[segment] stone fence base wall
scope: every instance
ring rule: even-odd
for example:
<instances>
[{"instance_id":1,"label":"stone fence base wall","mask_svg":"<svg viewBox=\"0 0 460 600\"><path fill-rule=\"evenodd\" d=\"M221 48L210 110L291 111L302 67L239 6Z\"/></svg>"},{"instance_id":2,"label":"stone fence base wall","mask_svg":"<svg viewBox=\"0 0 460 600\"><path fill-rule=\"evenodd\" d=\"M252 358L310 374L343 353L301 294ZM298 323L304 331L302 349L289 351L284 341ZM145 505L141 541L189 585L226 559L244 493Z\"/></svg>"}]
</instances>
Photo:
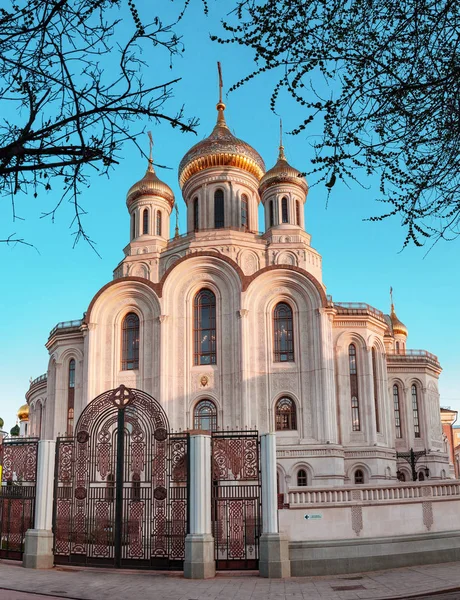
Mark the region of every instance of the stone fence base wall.
<instances>
[{"instance_id":1,"label":"stone fence base wall","mask_svg":"<svg viewBox=\"0 0 460 600\"><path fill-rule=\"evenodd\" d=\"M360 572L455 561L460 561L460 531L392 537L342 540L317 542L298 541L289 543L291 567L291 576L331 575Z\"/></svg>"}]
</instances>

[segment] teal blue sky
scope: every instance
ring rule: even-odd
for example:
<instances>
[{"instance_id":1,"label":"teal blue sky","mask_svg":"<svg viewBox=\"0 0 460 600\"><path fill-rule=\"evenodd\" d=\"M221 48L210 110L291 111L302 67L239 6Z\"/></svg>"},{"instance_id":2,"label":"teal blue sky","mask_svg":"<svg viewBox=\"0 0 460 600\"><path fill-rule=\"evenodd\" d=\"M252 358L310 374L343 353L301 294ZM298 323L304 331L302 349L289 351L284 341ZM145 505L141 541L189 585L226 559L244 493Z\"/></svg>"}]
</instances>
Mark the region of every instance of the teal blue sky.
<instances>
[{"instance_id":1,"label":"teal blue sky","mask_svg":"<svg viewBox=\"0 0 460 600\"><path fill-rule=\"evenodd\" d=\"M87 233L96 241L100 259L83 241L73 250L72 221L72 207L66 204L58 213L54 224L39 215L57 201L57 190L33 200L32 194L17 197L17 213L26 220L12 223L10 199L3 197L0 206L1 238L13 232L36 246L39 252L26 246L0 247L3 271L1 307L3 317L1 375L3 389L0 411L8 430L15 424L17 408L23 403L30 379L47 371L48 356L45 344L50 331L57 322L80 318L98 289L111 279L113 270L123 257L122 250L129 238L129 221L125 201L127 189L145 173L145 161L134 147L125 146L120 164L114 169L109 179L95 175L81 197L81 202L88 213L84 220ZM398 218L379 223L365 222L367 217L380 213L385 208L375 202L378 192L377 180L361 175L362 186L337 184L328 204L324 186L311 186L306 206L306 229L312 236L312 244L323 256L323 277L328 292L337 301L366 302L385 312L389 312L389 287L393 286L397 315L409 328L408 348L427 350L437 355L444 370L440 379L441 404L460 410L460 328L457 308L460 295L459 266L460 241L438 244L427 254L427 248L408 247L400 253L405 235ZM195 1L176 31L184 37L185 53L175 60L170 71L167 56L160 51L145 54L147 83L154 83L173 77L182 78L168 107L171 113L185 103L186 114L199 117L198 135L183 134L165 124L141 123L132 127L152 131L155 141L154 160L171 169L157 169L159 176L173 188L179 208L181 233L185 232L185 207L177 181L177 167L182 157L191 146L211 132L216 117L217 85L216 60L222 61L225 89L253 69L252 51L233 45L221 46L210 41L209 32L219 32L219 20L229 8L229 2L212 1L208 18L203 14L201 3ZM277 77L269 74L252 81L225 98L227 122L234 134L256 147L270 168L276 160L278 140L278 117L269 110L269 96ZM288 160L299 169L308 171L313 153L311 144L320 131L314 124L303 136L285 136L284 143ZM144 19L153 19L152 6L165 8L163 16L166 20L179 12L181 3L138 1L138 9ZM284 97L277 107L287 132L302 118L299 109L291 99ZM131 27L130 16L122 15Z\"/></svg>"}]
</instances>

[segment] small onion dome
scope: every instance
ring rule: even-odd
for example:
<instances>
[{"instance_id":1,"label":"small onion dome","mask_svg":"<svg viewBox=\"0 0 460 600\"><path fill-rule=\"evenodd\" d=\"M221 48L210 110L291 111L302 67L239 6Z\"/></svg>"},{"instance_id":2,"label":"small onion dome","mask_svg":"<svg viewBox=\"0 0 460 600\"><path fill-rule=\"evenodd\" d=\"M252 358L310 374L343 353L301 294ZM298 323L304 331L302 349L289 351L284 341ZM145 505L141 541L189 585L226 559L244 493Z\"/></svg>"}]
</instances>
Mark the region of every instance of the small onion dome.
<instances>
[{"instance_id":1,"label":"small onion dome","mask_svg":"<svg viewBox=\"0 0 460 600\"><path fill-rule=\"evenodd\" d=\"M2 429L4 425L4 421L1 417L0 419L0 429Z\"/></svg>"},{"instance_id":2,"label":"small onion dome","mask_svg":"<svg viewBox=\"0 0 460 600\"><path fill-rule=\"evenodd\" d=\"M400 335L407 337L408 333L407 327L397 318L394 308L394 304L392 304L391 307L391 312L390 316L392 325L393 333L393 334Z\"/></svg>"},{"instance_id":3,"label":"small onion dome","mask_svg":"<svg viewBox=\"0 0 460 600\"><path fill-rule=\"evenodd\" d=\"M28 404L23 404L19 409L17 413L17 417L18 417L20 421L27 421L29 417L29 408Z\"/></svg>"},{"instance_id":4,"label":"small onion dome","mask_svg":"<svg viewBox=\"0 0 460 600\"><path fill-rule=\"evenodd\" d=\"M308 185L305 178L300 171L289 165L284 154L284 147L280 144L278 159L274 167L267 171L260 181L259 188L259 193L261 194L268 188L273 185L284 183L294 184L301 188L304 194L307 194L308 190Z\"/></svg>"},{"instance_id":5,"label":"small onion dome","mask_svg":"<svg viewBox=\"0 0 460 600\"><path fill-rule=\"evenodd\" d=\"M265 171L265 164L258 152L247 143L235 137L230 131L225 121L224 114L225 104L220 101L217 105L218 115L217 122L210 136L196 144L186 153L179 165L179 183L182 189L186 182L195 174L209 168L223 166L229 166L239 168L248 172L260 180Z\"/></svg>"},{"instance_id":6,"label":"small onion dome","mask_svg":"<svg viewBox=\"0 0 460 600\"><path fill-rule=\"evenodd\" d=\"M156 174L151 160L149 160L148 168L143 178L132 186L129 190L127 196L127 200L126 200L128 207L138 198L145 195L154 196L159 196L167 200L173 208L174 202L174 194L170 187L159 179Z\"/></svg>"}]
</instances>

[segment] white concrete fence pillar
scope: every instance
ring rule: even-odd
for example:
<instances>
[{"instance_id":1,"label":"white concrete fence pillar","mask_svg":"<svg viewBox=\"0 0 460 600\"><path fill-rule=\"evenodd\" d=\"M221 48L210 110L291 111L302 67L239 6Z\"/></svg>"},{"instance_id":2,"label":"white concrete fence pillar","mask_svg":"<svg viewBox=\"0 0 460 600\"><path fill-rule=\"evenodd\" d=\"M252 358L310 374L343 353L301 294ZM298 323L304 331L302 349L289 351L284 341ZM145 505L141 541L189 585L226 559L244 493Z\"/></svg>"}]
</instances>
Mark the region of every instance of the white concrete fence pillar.
<instances>
[{"instance_id":1,"label":"white concrete fence pillar","mask_svg":"<svg viewBox=\"0 0 460 600\"><path fill-rule=\"evenodd\" d=\"M262 531L260 542L259 573L261 577L280 578L290 577L289 541L287 537L279 533L278 520L277 487L276 456L276 436L274 432L261 435L261 460L262 502Z\"/></svg>"},{"instance_id":2,"label":"white concrete fence pillar","mask_svg":"<svg viewBox=\"0 0 460 600\"><path fill-rule=\"evenodd\" d=\"M188 475L189 487L189 532L185 540L185 549L184 578L198 579L213 578L215 574L214 539L212 535L211 520L211 435L201 432L190 433L189 446L189 471Z\"/></svg>"},{"instance_id":3,"label":"white concrete fence pillar","mask_svg":"<svg viewBox=\"0 0 460 600\"><path fill-rule=\"evenodd\" d=\"M54 563L52 522L53 506L54 476L56 442L52 440L43 440L38 442L38 455L36 489L36 495L34 528L27 531L25 537L25 548L23 558L23 566L27 568L44 569L52 568Z\"/></svg>"}]
</instances>

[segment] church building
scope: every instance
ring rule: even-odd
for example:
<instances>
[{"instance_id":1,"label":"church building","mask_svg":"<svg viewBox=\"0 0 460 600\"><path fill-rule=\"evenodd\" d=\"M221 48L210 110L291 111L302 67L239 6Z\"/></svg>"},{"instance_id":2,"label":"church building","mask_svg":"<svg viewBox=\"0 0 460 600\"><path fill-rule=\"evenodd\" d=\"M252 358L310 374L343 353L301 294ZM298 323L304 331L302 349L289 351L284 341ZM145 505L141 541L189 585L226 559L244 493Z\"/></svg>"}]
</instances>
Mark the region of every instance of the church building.
<instances>
[{"instance_id":1,"label":"church building","mask_svg":"<svg viewBox=\"0 0 460 600\"><path fill-rule=\"evenodd\" d=\"M47 373L32 381L26 396L28 407L28 435L53 440L59 435L71 434L82 411L98 395L122 385L148 393L162 405L172 430L256 430L260 433L276 432L278 490L281 506L290 492L304 488L392 484L412 480L411 464L396 453L427 451L415 466L417 479L444 480L449 472L440 419L438 380L441 370L437 357L426 351L407 348L408 329L397 317L393 303L389 315L365 303L343 302L328 295L322 277L322 256L312 247L304 210L309 187L303 175L287 161L281 141L277 163L267 170L260 153L232 133L224 118L225 104L217 103L217 122L211 134L188 150L179 165L178 176L187 211L187 233L169 238L170 220L176 200L172 190L155 172L151 152L145 175L131 186L126 195L128 243L110 281L94 295L82 319L56 324L45 343L50 355ZM258 218L260 202L265 216L261 224Z\"/></svg>"}]
</instances>

